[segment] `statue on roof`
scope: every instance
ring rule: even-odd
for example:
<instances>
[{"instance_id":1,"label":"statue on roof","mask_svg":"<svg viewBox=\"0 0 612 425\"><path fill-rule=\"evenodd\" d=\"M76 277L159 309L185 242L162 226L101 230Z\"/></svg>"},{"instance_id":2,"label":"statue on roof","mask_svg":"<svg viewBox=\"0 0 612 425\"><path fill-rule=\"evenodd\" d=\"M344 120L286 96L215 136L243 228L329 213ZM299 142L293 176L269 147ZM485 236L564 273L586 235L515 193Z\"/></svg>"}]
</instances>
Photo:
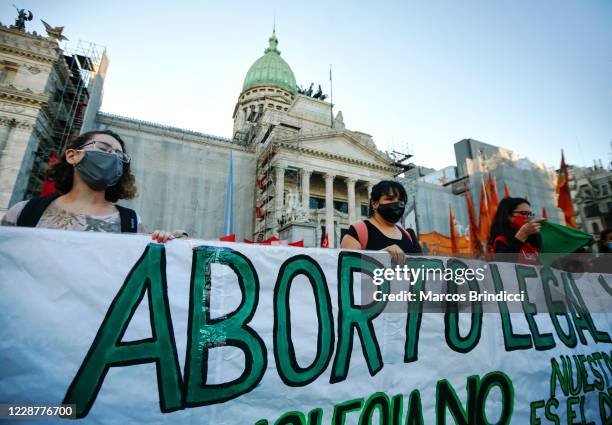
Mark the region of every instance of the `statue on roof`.
<instances>
[{"instance_id":1,"label":"statue on roof","mask_svg":"<svg viewBox=\"0 0 612 425\"><path fill-rule=\"evenodd\" d=\"M319 83L317 92L312 96L313 98L318 99L323 95L322 89L320 84Z\"/></svg>"},{"instance_id":2,"label":"statue on roof","mask_svg":"<svg viewBox=\"0 0 612 425\"><path fill-rule=\"evenodd\" d=\"M43 23L48 36L53 39L57 41L58 43L64 40L68 40L68 38L62 35L62 34L64 27L53 27L43 20L41 18L41 22Z\"/></svg>"},{"instance_id":3,"label":"statue on roof","mask_svg":"<svg viewBox=\"0 0 612 425\"><path fill-rule=\"evenodd\" d=\"M18 15L15 21L14 29L15 28L19 30L24 31L25 31L25 23L26 21L30 21L33 19L33 15L31 11L29 10L28 9L27 14L25 9L20 9L16 7L13 3L13 5L18 12Z\"/></svg>"},{"instance_id":4,"label":"statue on roof","mask_svg":"<svg viewBox=\"0 0 612 425\"><path fill-rule=\"evenodd\" d=\"M312 96L314 83L311 83L311 84L304 94L307 96L311 97Z\"/></svg>"},{"instance_id":5,"label":"statue on roof","mask_svg":"<svg viewBox=\"0 0 612 425\"><path fill-rule=\"evenodd\" d=\"M334 117L333 127L337 129L344 129L345 127L345 123L344 123L342 111L338 111L338 112L335 118Z\"/></svg>"}]
</instances>

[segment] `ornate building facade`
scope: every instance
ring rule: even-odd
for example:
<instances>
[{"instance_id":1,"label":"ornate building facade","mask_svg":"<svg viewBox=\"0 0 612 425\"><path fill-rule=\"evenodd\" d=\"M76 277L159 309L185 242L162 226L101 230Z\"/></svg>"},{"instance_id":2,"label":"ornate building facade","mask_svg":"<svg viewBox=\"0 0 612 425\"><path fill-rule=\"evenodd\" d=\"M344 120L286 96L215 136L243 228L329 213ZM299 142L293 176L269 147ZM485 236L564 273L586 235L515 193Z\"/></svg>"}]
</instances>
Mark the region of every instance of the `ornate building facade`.
<instances>
[{"instance_id":1,"label":"ornate building facade","mask_svg":"<svg viewBox=\"0 0 612 425\"><path fill-rule=\"evenodd\" d=\"M92 126L101 101L102 88L108 61L104 52L91 44L80 44L71 52L63 51L59 46L62 37L60 28L54 28L47 25L47 36L25 31L25 24L18 19L14 25L6 26L0 25L0 214L16 202L32 197L40 192L46 170L52 156L60 152L67 140L78 135L83 126Z\"/></svg>"},{"instance_id":2,"label":"ornate building facade","mask_svg":"<svg viewBox=\"0 0 612 425\"><path fill-rule=\"evenodd\" d=\"M377 149L370 135L345 128L341 111L333 117L332 104L299 91L293 71L280 55L277 36L273 33L262 56L254 62L247 73L233 112L233 138L223 138L102 113L98 113L95 127L111 129L122 136L133 159L133 168L140 190L138 198L126 204L138 210L148 228L185 228L193 237L216 238L224 234L225 200L228 183L233 188L234 231L239 239L262 240L274 236L289 240L304 239L305 246L319 246L326 234L330 247L335 247L351 222L367 215L368 196L372 186L378 181L391 178L403 170L393 165L392 159ZM228 181L228 169L233 168L233 179Z\"/></svg>"}]
</instances>

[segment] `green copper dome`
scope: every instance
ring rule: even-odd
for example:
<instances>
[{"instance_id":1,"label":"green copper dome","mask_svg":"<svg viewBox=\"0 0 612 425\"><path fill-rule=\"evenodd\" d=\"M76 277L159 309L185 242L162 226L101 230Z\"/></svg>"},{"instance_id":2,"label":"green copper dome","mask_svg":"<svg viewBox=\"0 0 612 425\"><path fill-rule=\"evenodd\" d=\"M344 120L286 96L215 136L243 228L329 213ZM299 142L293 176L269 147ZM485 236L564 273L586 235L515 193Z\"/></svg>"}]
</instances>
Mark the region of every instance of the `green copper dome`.
<instances>
[{"instance_id":1,"label":"green copper dome","mask_svg":"<svg viewBox=\"0 0 612 425\"><path fill-rule=\"evenodd\" d=\"M297 88L295 77L290 67L280 56L280 52L277 48L278 42L274 30L272 35L269 39L269 46L265 51L263 56L256 60L247 73L243 85L243 91L256 86L263 85L272 85L280 87L289 91L295 95Z\"/></svg>"}]
</instances>

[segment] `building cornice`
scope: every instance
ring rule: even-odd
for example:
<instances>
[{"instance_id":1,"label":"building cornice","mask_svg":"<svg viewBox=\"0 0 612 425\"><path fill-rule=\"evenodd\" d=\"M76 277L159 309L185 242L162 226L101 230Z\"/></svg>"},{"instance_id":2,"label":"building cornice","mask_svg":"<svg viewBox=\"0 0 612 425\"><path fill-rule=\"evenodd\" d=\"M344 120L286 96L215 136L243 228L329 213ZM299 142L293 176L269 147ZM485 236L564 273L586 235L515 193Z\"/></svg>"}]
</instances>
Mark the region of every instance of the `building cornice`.
<instances>
[{"instance_id":1,"label":"building cornice","mask_svg":"<svg viewBox=\"0 0 612 425\"><path fill-rule=\"evenodd\" d=\"M46 94L37 94L28 89L21 90L9 85L10 86L0 86L0 99L9 102L30 107L37 107L39 108L43 106L48 102L49 96Z\"/></svg>"},{"instance_id":2,"label":"building cornice","mask_svg":"<svg viewBox=\"0 0 612 425\"><path fill-rule=\"evenodd\" d=\"M205 143L247 151L253 151L254 149L239 141L181 128L169 126L142 120L135 119L103 112L98 112L96 119L97 123L109 125L148 133L163 136L168 136L177 139L186 140L201 143Z\"/></svg>"},{"instance_id":3,"label":"building cornice","mask_svg":"<svg viewBox=\"0 0 612 425\"><path fill-rule=\"evenodd\" d=\"M302 142L310 140L317 140L325 138L331 138L339 136L346 136L352 143L370 153L382 162L390 162L392 161L374 147L369 146L358 139L349 131L345 129L332 129L334 128L328 130L319 132L315 132L311 134L307 133L300 133L299 136L288 139L284 139L283 142Z\"/></svg>"},{"instance_id":4,"label":"building cornice","mask_svg":"<svg viewBox=\"0 0 612 425\"><path fill-rule=\"evenodd\" d=\"M40 62L52 64L58 60L60 51L58 44L54 41L46 37L41 36L37 34L32 34L4 26L0 26L0 52L11 54ZM23 44L28 48L21 47L20 43L14 42L15 38L19 38L26 39L27 44Z\"/></svg>"},{"instance_id":5,"label":"building cornice","mask_svg":"<svg viewBox=\"0 0 612 425\"><path fill-rule=\"evenodd\" d=\"M355 165L366 167L377 170L392 173L397 173L402 171L402 169L388 165L383 165L357 159L340 155L296 145L291 143L279 142L278 146L285 149L320 158L340 161Z\"/></svg>"}]
</instances>

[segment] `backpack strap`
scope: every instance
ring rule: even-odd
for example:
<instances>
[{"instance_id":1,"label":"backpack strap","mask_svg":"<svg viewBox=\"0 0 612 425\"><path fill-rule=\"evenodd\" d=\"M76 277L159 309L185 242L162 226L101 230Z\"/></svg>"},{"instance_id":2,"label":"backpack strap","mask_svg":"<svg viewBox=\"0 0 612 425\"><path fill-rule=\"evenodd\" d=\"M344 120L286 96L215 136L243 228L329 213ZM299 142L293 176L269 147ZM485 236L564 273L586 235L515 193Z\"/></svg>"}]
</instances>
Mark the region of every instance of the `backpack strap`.
<instances>
[{"instance_id":1,"label":"backpack strap","mask_svg":"<svg viewBox=\"0 0 612 425\"><path fill-rule=\"evenodd\" d=\"M401 226L396 224L397 228L401 231L403 235L407 237L410 241L412 243L414 243L414 240L410 233L405 229Z\"/></svg>"},{"instance_id":2,"label":"backpack strap","mask_svg":"<svg viewBox=\"0 0 612 425\"><path fill-rule=\"evenodd\" d=\"M368 231L367 226L364 220L360 220L352 224L358 234L358 241L359 241L361 245L361 249L366 249L368 240Z\"/></svg>"},{"instance_id":3,"label":"backpack strap","mask_svg":"<svg viewBox=\"0 0 612 425\"><path fill-rule=\"evenodd\" d=\"M26 227L36 227L43 213L54 200L61 196L58 192L52 195L40 197L35 197L27 202L20 213L16 223L17 226Z\"/></svg>"},{"instance_id":4,"label":"backpack strap","mask_svg":"<svg viewBox=\"0 0 612 425\"><path fill-rule=\"evenodd\" d=\"M366 224L364 220L360 220L352 224L358 234L358 239L361 245L361 249L366 249L368 240L368 229ZM403 235L409 239L413 245L416 238L411 235L409 231L407 231L402 227L400 225L396 225Z\"/></svg>"},{"instance_id":5,"label":"backpack strap","mask_svg":"<svg viewBox=\"0 0 612 425\"><path fill-rule=\"evenodd\" d=\"M137 215L135 211L129 208L118 205L115 205L119 212L121 224L121 233L137 233L138 223Z\"/></svg>"},{"instance_id":6,"label":"backpack strap","mask_svg":"<svg viewBox=\"0 0 612 425\"><path fill-rule=\"evenodd\" d=\"M412 240L413 246L417 249L417 253L422 253L423 251L416 233L413 228L408 228L406 229L411 238L411 242Z\"/></svg>"}]
</instances>

